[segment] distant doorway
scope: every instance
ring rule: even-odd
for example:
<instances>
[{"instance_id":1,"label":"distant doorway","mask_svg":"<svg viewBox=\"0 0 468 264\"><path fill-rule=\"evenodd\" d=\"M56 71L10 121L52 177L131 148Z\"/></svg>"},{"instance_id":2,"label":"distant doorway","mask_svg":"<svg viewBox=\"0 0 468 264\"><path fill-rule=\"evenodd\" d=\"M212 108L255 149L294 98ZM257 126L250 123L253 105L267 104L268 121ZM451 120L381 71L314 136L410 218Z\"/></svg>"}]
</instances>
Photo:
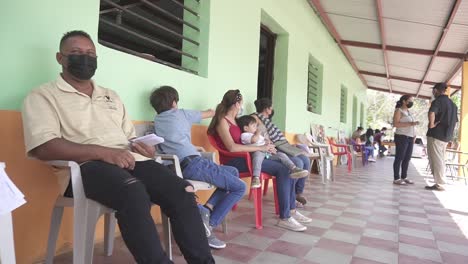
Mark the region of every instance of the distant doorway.
<instances>
[{"instance_id":1,"label":"distant doorway","mask_svg":"<svg viewBox=\"0 0 468 264\"><path fill-rule=\"evenodd\" d=\"M258 75L257 94L257 98L261 98L266 97L272 99L273 93L273 80L274 60L275 46L277 35L272 32L269 28L261 24L260 32L259 55Z\"/></svg>"}]
</instances>

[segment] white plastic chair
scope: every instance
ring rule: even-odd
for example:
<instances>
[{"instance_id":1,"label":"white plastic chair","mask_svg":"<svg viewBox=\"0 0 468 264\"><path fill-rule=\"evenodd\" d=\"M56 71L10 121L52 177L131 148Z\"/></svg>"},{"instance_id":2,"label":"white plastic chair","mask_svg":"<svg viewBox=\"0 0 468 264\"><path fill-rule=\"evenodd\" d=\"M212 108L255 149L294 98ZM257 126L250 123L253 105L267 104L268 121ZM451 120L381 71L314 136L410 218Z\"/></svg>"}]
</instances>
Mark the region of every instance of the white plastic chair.
<instances>
[{"instance_id":1,"label":"white plastic chair","mask_svg":"<svg viewBox=\"0 0 468 264\"><path fill-rule=\"evenodd\" d=\"M107 256L111 255L113 250L114 236L116 220L114 216L114 211L92 200L86 198L83 187L80 168L77 162L56 160L54 161L47 161L48 164L60 168L69 168L70 172L73 192L73 198L61 196L57 197L52 213L45 264L52 264L55 253L56 243L65 206L66 207L73 207L73 264L87 264L92 263L94 243L95 226L100 216L105 215L104 249Z\"/></svg>"},{"instance_id":2,"label":"white plastic chair","mask_svg":"<svg viewBox=\"0 0 468 264\"><path fill-rule=\"evenodd\" d=\"M314 140L311 134L306 133L303 135L299 135L301 134L296 135L297 140L298 142L307 146L312 150L316 150L320 155L319 168L321 172L322 180L323 185L329 179L333 182L335 179L333 161L335 156L331 153L330 146L331 145L319 143Z\"/></svg>"},{"instance_id":3,"label":"white plastic chair","mask_svg":"<svg viewBox=\"0 0 468 264\"><path fill-rule=\"evenodd\" d=\"M11 264L17 263L16 262L14 244L13 225L11 212L1 215L0 216L0 263ZM5 163L0 162L0 170L5 170Z\"/></svg>"},{"instance_id":4,"label":"white plastic chair","mask_svg":"<svg viewBox=\"0 0 468 264\"><path fill-rule=\"evenodd\" d=\"M72 182L73 198L61 196L57 197L52 213L45 264L52 264L55 253L56 243L58 236L63 213L65 207L74 207L73 258L73 264L87 264L92 263L94 244L95 227L99 218L104 214L104 250L107 257L112 255L115 233L115 229L116 221L113 210L102 205L92 200L86 198L83 187L80 168L76 162L55 160L46 162L50 165L63 168L69 168ZM172 259L171 227L168 217L161 211L163 234L162 243L169 258ZM182 173L177 156L173 155L157 154L155 160L169 161L174 164L176 175L182 178ZM194 187L195 191L202 190L211 190L215 187L206 182L194 181L188 180ZM224 233L227 233L227 223L225 218L222 225ZM214 153L201 153L206 156L214 160Z\"/></svg>"}]
</instances>

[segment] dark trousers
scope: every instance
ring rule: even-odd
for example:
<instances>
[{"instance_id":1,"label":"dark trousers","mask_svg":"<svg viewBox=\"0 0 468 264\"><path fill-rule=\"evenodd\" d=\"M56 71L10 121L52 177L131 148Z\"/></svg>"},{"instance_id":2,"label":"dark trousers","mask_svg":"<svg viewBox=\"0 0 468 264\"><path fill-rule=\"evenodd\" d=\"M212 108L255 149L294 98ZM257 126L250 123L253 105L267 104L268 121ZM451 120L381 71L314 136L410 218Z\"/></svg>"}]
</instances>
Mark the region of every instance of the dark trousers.
<instances>
[{"instance_id":1,"label":"dark trousers","mask_svg":"<svg viewBox=\"0 0 468 264\"><path fill-rule=\"evenodd\" d=\"M193 193L186 192L184 188L190 184L178 177L170 170L164 166L151 160L151 161L136 162L134 170L125 170L111 164L99 161L91 161L81 165L81 171L86 197L115 210L122 237L137 263L141 264L172 263L162 248L156 228L150 212L151 203L159 205L170 220L174 237L188 263L215 263L210 250L203 225Z\"/></svg>"},{"instance_id":2,"label":"dark trousers","mask_svg":"<svg viewBox=\"0 0 468 264\"><path fill-rule=\"evenodd\" d=\"M394 139L396 150L395 155L395 159L393 164L394 176L394 180L400 179L400 166L401 168L401 179L406 179L410 159L412 155L414 142L414 137L410 137L402 135L395 134Z\"/></svg>"}]
</instances>

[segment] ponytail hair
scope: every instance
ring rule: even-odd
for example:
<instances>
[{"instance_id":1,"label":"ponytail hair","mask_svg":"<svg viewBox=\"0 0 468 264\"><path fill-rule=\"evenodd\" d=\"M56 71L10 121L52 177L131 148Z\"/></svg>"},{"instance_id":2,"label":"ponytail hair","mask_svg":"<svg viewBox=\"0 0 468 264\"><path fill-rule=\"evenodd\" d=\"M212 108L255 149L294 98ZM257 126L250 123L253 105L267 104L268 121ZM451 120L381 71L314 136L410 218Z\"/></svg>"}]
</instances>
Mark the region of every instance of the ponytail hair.
<instances>
[{"instance_id":1,"label":"ponytail hair","mask_svg":"<svg viewBox=\"0 0 468 264\"><path fill-rule=\"evenodd\" d=\"M396 103L395 109L396 108L401 108L403 105L403 101L406 101L412 97L411 95L405 94L406 95L402 95L400 98Z\"/></svg>"},{"instance_id":2,"label":"ponytail hair","mask_svg":"<svg viewBox=\"0 0 468 264\"><path fill-rule=\"evenodd\" d=\"M231 106L237 103L238 102L242 101L242 95L239 90L230 90L225 93L221 102L217 105L214 116L209 124L207 134L212 135L216 134L216 129L220 121L225 117Z\"/></svg>"}]
</instances>

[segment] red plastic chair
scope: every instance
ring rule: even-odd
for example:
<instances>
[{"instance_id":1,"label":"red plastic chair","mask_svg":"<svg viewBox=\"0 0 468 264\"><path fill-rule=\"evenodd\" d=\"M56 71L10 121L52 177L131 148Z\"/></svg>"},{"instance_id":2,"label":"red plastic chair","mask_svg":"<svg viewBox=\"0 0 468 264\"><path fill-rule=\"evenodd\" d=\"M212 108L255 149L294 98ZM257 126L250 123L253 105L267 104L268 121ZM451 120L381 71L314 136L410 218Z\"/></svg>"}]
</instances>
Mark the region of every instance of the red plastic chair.
<instances>
[{"instance_id":1,"label":"red plastic chair","mask_svg":"<svg viewBox=\"0 0 468 264\"><path fill-rule=\"evenodd\" d=\"M250 153L248 152L231 152L221 149L218 145L213 135L208 135L208 139L210 143L219 153L220 164L226 164L230 160L234 158L244 158L247 164L248 172L240 172L239 175L240 178L248 178L252 177L252 167ZM263 229L262 220L262 188L256 188L254 189L250 189L249 200L251 195L253 195L254 199L255 217L256 229ZM276 214L279 214L279 209L277 196L276 181L275 177L268 174L261 172L260 179L264 182L264 186L267 187L268 185L268 180L272 179L273 183L275 210Z\"/></svg>"},{"instance_id":2,"label":"red plastic chair","mask_svg":"<svg viewBox=\"0 0 468 264\"><path fill-rule=\"evenodd\" d=\"M332 153L337 156L338 156L338 160L341 156L345 155L347 156L347 160L348 172L351 172L352 168L352 156L350 151L348 145L342 144L337 144L333 138L329 137L328 139L329 143L332 147L331 148ZM335 146L336 150L334 148Z\"/></svg>"}]
</instances>

